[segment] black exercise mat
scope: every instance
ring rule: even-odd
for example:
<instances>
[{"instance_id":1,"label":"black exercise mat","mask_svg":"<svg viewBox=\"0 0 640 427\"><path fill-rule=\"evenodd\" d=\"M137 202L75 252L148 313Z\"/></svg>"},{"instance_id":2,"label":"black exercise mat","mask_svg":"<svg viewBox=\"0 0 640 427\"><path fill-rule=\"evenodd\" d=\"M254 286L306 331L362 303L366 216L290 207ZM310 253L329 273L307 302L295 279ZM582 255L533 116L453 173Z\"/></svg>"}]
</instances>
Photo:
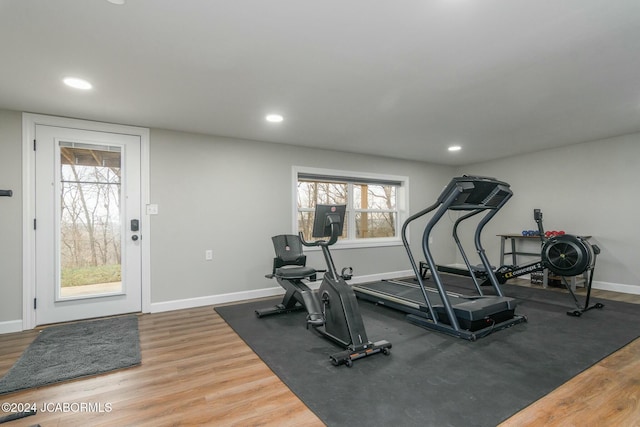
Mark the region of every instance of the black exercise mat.
<instances>
[{"instance_id":1,"label":"black exercise mat","mask_svg":"<svg viewBox=\"0 0 640 427\"><path fill-rule=\"evenodd\" d=\"M360 307L370 340L386 339L394 345L390 356L378 355L355 361L352 368L332 366L327 356L340 349L305 327L305 312L299 312L257 319L253 310L273 305L278 299L221 307L215 309L297 396L329 426L361 426L382 425L405 426L494 426L553 390L574 376L640 336L640 311L636 305L604 300L605 309L590 311L578 319L564 314L574 307L569 295L546 290L504 285L505 294L521 300L517 313L526 315L529 321L472 342L451 337L413 325L405 321L403 313L360 300Z\"/></svg>"}]
</instances>

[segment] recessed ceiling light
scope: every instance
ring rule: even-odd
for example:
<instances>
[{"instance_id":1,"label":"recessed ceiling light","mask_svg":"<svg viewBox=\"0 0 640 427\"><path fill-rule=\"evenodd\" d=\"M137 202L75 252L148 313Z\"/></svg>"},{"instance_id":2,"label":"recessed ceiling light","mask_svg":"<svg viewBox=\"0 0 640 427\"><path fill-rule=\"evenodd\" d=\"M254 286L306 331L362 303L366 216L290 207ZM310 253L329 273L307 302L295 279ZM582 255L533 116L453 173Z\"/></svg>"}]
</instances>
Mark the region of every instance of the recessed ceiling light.
<instances>
[{"instance_id":1,"label":"recessed ceiling light","mask_svg":"<svg viewBox=\"0 0 640 427\"><path fill-rule=\"evenodd\" d=\"M74 88L84 90L88 90L92 88L92 84L87 81L79 78L71 77L67 77L63 79L63 81L66 85L71 87Z\"/></svg>"},{"instance_id":2,"label":"recessed ceiling light","mask_svg":"<svg viewBox=\"0 0 640 427\"><path fill-rule=\"evenodd\" d=\"M277 123L282 122L283 120L283 116L279 114L270 114L265 117L265 118L268 122Z\"/></svg>"},{"instance_id":3,"label":"recessed ceiling light","mask_svg":"<svg viewBox=\"0 0 640 427\"><path fill-rule=\"evenodd\" d=\"M110 3L117 5L123 5L125 2L125 0L106 0Z\"/></svg>"},{"instance_id":4,"label":"recessed ceiling light","mask_svg":"<svg viewBox=\"0 0 640 427\"><path fill-rule=\"evenodd\" d=\"M456 145L448 147L448 151L452 152L456 152L461 150L462 147L458 145Z\"/></svg>"}]
</instances>

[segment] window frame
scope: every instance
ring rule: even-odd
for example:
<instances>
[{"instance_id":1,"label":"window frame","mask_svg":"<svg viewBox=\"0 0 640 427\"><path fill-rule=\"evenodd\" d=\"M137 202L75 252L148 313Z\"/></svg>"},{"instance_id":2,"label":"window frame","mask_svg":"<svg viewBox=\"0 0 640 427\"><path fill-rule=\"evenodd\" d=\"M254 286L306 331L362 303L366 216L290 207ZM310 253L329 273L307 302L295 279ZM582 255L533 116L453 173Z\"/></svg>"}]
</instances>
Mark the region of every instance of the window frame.
<instances>
[{"instance_id":1,"label":"window frame","mask_svg":"<svg viewBox=\"0 0 640 427\"><path fill-rule=\"evenodd\" d=\"M292 166L292 233L298 235L298 223L297 188L300 175L315 175L330 178L336 181L343 182L351 181L348 185L351 189L354 184L365 184L398 183L396 194L396 212L397 216L396 237L359 238L351 237L344 239L339 239L332 248L340 249L397 246L402 246L401 228L406 219L409 208L409 177L396 175L318 168L298 166ZM350 233L355 233L355 215L360 212L383 212L379 210L356 209L354 205L353 193L348 192L349 196L347 207L348 229ZM315 249L311 247L305 250Z\"/></svg>"}]
</instances>

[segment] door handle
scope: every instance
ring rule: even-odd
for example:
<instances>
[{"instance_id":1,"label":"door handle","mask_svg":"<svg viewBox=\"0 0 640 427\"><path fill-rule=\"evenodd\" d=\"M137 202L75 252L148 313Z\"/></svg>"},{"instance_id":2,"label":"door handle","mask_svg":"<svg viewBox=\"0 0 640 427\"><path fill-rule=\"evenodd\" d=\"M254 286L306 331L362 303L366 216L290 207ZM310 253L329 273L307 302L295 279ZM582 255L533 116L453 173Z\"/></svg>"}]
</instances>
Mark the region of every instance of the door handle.
<instances>
[{"instance_id":1,"label":"door handle","mask_svg":"<svg viewBox=\"0 0 640 427\"><path fill-rule=\"evenodd\" d=\"M138 232L140 227L138 219L132 219L130 222L130 228L132 232ZM136 234L135 234L131 236L131 237L133 241L137 241L139 238L140 237Z\"/></svg>"}]
</instances>

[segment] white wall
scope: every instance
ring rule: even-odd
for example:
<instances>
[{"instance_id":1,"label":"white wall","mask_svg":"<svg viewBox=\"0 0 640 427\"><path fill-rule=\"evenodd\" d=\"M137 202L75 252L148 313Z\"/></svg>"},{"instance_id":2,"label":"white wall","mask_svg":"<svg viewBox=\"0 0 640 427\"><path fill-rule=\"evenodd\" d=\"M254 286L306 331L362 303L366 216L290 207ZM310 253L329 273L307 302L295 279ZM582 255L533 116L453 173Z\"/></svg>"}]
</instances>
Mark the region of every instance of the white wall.
<instances>
[{"instance_id":1,"label":"white wall","mask_svg":"<svg viewBox=\"0 0 640 427\"><path fill-rule=\"evenodd\" d=\"M485 231L484 243L492 260L498 259L498 239L495 234L533 228L532 209L543 209L547 229L563 229L571 233L592 235L602 250L596 272L596 286L637 293L640 288L637 255L640 251L640 231L635 218L640 208L635 186L640 182L635 172L640 153L640 134L592 142L459 168L267 143L152 129L150 139L150 201L159 205L159 214L151 217L151 303L158 310L210 301L212 296L277 287L276 282L263 278L270 271L273 254L270 236L291 231L292 215L291 170L293 166L302 166L408 176L410 184L410 212L414 213L433 203L452 176L463 173L494 176L511 184L515 195ZM13 189L13 198L0 198L0 332L22 322L22 226L21 113L0 109L0 188ZM336 266L353 266L357 277L410 269L404 249L400 246L369 249L347 249L334 251ZM451 214L434 236L435 259L442 263L455 262L455 255L448 227L456 217ZM412 245L419 259L423 222L411 228ZM310 264L322 265L320 254L311 253ZM214 261L204 261L205 249L214 249Z\"/></svg>"},{"instance_id":2,"label":"white wall","mask_svg":"<svg viewBox=\"0 0 640 427\"><path fill-rule=\"evenodd\" d=\"M151 219L153 237L151 255L152 303L156 303L277 287L277 283L263 277L270 272L273 255L271 236L292 232L292 166L302 166L408 176L410 183L410 210L419 209L432 203L452 175L453 168L428 164L283 145L161 130L151 130L151 202L159 205L159 214ZM333 251L336 266L352 266L357 276L411 270L403 246L369 249L345 249ZM454 260L452 244L444 237L437 253L449 262ZM320 267L324 261L318 252L308 252L309 264ZM419 242L422 231L416 228L412 230L412 242ZM213 249L214 261L204 261L205 249Z\"/></svg>"},{"instance_id":3,"label":"white wall","mask_svg":"<svg viewBox=\"0 0 640 427\"><path fill-rule=\"evenodd\" d=\"M497 260L499 239L490 237L500 233L519 233L525 229L537 229L533 217L533 208L539 208L543 210L545 230L563 230L572 234L593 236L592 241L600 247L603 252L598 256L594 279L594 287L640 294L640 263L637 258L640 253L640 228L637 220L640 209L638 163L640 159L640 133L596 141L473 165L458 169L459 173L493 176L511 184L514 196L486 228L484 242L492 260Z\"/></svg>"},{"instance_id":4,"label":"white wall","mask_svg":"<svg viewBox=\"0 0 640 427\"><path fill-rule=\"evenodd\" d=\"M21 154L22 150L21 123L21 113L9 111L0 110L0 189L8 189L13 190L13 197L0 197L0 331L14 329L6 322L14 322L21 319L22 294L22 187Z\"/></svg>"},{"instance_id":5,"label":"white wall","mask_svg":"<svg viewBox=\"0 0 640 427\"><path fill-rule=\"evenodd\" d=\"M151 236L147 235L151 246L151 296L152 310L163 310L219 301L215 296L280 288L263 276L270 271L273 254L271 235L292 232L292 166L304 166L408 176L412 187L409 207L421 208L433 200L452 175L454 168L417 162L403 161L282 145L152 129L150 137L150 202L159 205L159 214L151 217ZM0 227L0 333L15 330L21 326L22 312L22 170L21 166L22 138L22 114L0 109L0 188L14 189L14 197L0 199L1 222ZM397 246L371 249L347 249L334 252L336 266L352 266L358 276L408 270L410 266L403 247ZM444 260L452 261L454 257L453 247L443 238L438 250ZM309 253L309 263L321 266L323 261L319 253ZM207 248L214 251L214 261L205 261L204 252ZM412 230L412 241L419 241L421 230Z\"/></svg>"}]
</instances>

